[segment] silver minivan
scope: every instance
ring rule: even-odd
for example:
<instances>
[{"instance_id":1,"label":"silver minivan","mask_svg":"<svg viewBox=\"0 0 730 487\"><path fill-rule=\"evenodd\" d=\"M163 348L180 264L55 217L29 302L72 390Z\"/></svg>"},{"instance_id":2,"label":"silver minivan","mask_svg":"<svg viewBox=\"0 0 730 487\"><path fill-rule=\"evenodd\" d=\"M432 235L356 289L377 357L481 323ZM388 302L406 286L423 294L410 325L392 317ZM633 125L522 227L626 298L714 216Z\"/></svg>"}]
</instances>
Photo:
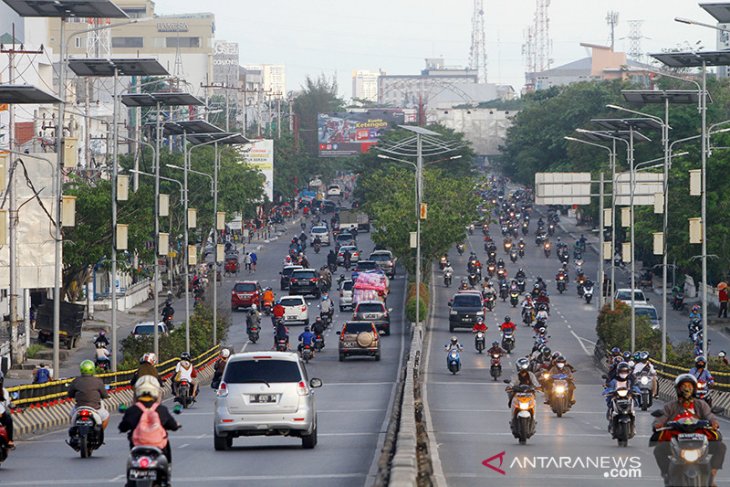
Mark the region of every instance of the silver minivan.
<instances>
[{"instance_id":1,"label":"silver minivan","mask_svg":"<svg viewBox=\"0 0 730 487\"><path fill-rule=\"evenodd\" d=\"M296 353L264 351L234 354L228 359L215 401L214 426L214 449L220 451L230 448L234 438L241 436L291 436L301 438L303 449L313 449L317 443L317 419L313 389L323 386L319 378L309 379L304 365Z\"/></svg>"}]
</instances>

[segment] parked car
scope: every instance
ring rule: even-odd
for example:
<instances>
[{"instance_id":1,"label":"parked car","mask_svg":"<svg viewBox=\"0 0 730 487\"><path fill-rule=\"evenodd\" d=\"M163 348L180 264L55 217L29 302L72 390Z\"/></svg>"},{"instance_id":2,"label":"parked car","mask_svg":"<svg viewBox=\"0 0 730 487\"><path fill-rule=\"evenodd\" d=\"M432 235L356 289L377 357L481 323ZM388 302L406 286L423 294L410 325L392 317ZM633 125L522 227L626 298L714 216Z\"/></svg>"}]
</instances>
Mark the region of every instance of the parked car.
<instances>
[{"instance_id":1,"label":"parked car","mask_svg":"<svg viewBox=\"0 0 730 487\"><path fill-rule=\"evenodd\" d=\"M380 267L386 274L390 279L393 279L395 275L396 263L396 259L389 250L377 250L370 254L368 258L370 260L377 262Z\"/></svg>"},{"instance_id":2,"label":"parked car","mask_svg":"<svg viewBox=\"0 0 730 487\"><path fill-rule=\"evenodd\" d=\"M336 331L339 336L339 361L342 361L349 356L360 355L365 355L374 357L377 362L381 358L379 334L377 329L374 323L367 321L352 321L344 323L341 331Z\"/></svg>"},{"instance_id":3,"label":"parked car","mask_svg":"<svg viewBox=\"0 0 730 487\"><path fill-rule=\"evenodd\" d=\"M337 255L337 265L344 265L344 254L345 250L349 250L351 254L351 263L355 264L359 261L360 253L356 246L352 245L346 245L348 246L343 246L339 248Z\"/></svg>"},{"instance_id":4,"label":"parked car","mask_svg":"<svg viewBox=\"0 0 730 487\"><path fill-rule=\"evenodd\" d=\"M239 281L234 284L231 293L231 310L236 311L240 308L250 309L252 305L260 306L263 293L262 289L257 281Z\"/></svg>"},{"instance_id":5,"label":"parked car","mask_svg":"<svg viewBox=\"0 0 730 487\"><path fill-rule=\"evenodd\" d=\"M146 336L152 336L154 333L154 323L151 321L147 322L142 322L135 325L131 333L135 338L140 338ZM158 336L167 335L169 331L167 326L164 322L160 322L157 324L158 330Z\"/></svg>"},{"instance_id":6,"label":"parked car","mask_svg":"<svg viewBox=\"0 0 730 487\"><path fill-rule=\"evenodd\" d=\"M335 184L328 186L327 195L329 196L333 196L338 197L342 195L342 190L340 186L336 184Z\"/></svg>"},{"instance_id":7,"label":"parked car","mask_svg":"<svg viewBox=\"0 0 730 487\"><path fill-rule=\"evenodd\" d=\"M455 328L466 328L471 329L477 318L485 316L485 311L481 295L478 291L470 291L456 293L449 302L450 313L449 314L449 331L453 332Z\"/></svg>"},{"instance_id":8,"label":"parked car","mask_svg":"<svg viewBox=\"0 0 730 487\"><path fill-rule=\"evenodd\" d=\"M621 301L631 306L631 288L621 288L617 289L614 298L616 300ZM634 304L648 304L648 300L645 295L643 291L639 289L634 289Z\"/></svg>"},{"instance_id":9,"label":"parked car","mask_svg":"<svg viewBox=\"0 0 730 487\"><path fill-rule=\"evenodd\" d=\"M280 273L280 290L287 290L289 287L290 278L293 271L296 270L303 269L303 266L299 265L286 265Z\"/></svg>"},{"instance_id":10,"label":"parked car","mask_svg":"<svg viewBox=\"0 0 730 487\"><path fill-rule=\"evenodd\" d=\"M636 304L634 307L634 312L637 317L642 316L646 316L649 320L653 329L657 331L660 327L660 319L657 312L656 308L652 305L644 304Z\"/></svg>"},{"instance_id":11,"label":"parked car","mask_svg":"<svg viewBox=\"0 0 730 487\"><path fill-rule=\"evenodd\" d=\"M310 242L313 242L316 237L320 238L322 245L329 246L331 245L329 234L329 231L326 226L316 226L311 229L310 234Z\"/></svg>"},{"instance_id":12,"label":"parked car","mask_svg":"<svg viewBox=\"0 0 730 487\"><path fill-rule=\"evenodd\" d=\"M295 323L300 322L305 325L309 325L308 310L308 306L303 296L284 296L279 301L284 308L284 323Z\"/></svg>"},{"instance_id":13,"label":"parked car","mask_svg":"<svg viewBox=\"0 0 730 487\"><path fill-rule=\"evenodd\" d=\"M383 302L379 301L360 301L355 307L353 311L353 320L362 321L369 321L374 323L378 331L383 331L385 335L390 335L390 318L389 313L392 309L387 308Z\"/></svg>"},{"instance_id":14,"label":"parked car","mask_svg":"<svg viewBox=\"0 0 730 487\"><path fill-rule=\"evenodd\" d=\"M214 412L214 449L218 451L231 449L234 438L241 436L290 436L302 438L302 448L313 449L317 443L317 417L313 389L323 386L319 378L309 379L304 365L296 353L286 352L248 352L231 355L225 367L220 385L217 391Z\"/></svg>"},{"instance_id":15,"label":"parked car","mask_svg":"<svg viewBox=\"0 0 730 487\"><path fill-rule=\"evenodd\" d=\"M315 295L318 299L321 295L321 290L319 286L319 273L314 269L299 269L292 272L290 279L289 290L290 295L300 294L301 295Z\"/></svg>"},{"instance_id":16,"label":"parked car","mask_svg":"<svg viewBox=\"0 0 730 487\"><path fill-rule=\"evenodd\" d=\"M345 279L340 282L339 287L339 308L341 312L347 309L352 309L353 305L353 291L354 281L351 279Z\"/></svg>"}]
</instances>

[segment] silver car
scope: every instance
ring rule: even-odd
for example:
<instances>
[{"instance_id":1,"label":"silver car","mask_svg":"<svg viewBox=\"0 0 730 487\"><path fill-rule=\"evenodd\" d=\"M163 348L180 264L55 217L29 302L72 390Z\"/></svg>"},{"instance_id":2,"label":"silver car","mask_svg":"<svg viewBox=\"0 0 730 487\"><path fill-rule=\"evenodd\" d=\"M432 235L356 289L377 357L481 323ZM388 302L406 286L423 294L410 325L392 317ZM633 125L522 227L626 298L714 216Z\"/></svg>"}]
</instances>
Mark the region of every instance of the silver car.
<instances>
[{"instance_id":1,"label":"silver car","mask_svg":"<svg viewBox=\"0 0 730 487\"><path fill-rule=\"evenodd\" d=\"M353 305L353 291L354 281L351 279L343 279L339 284L339 308L341 312L347 309L352 309Z\"/></svg>"},{"instance_id":2,"label":"silver car","mask_svg":"<svg viewBox=\"0 0 730 487\"><path fill-rule=\"evenodd\" d=\"M303 449L313 449L317 443L317 419L313 389L322 386L322 381L316 377L309 380L304 365L296 353L286 352L248 352L233 355L228 359L216 397L214 419L214 449L220 451L232 447L233 438L241 436L292 436L301 438Z\"/></svg>"}]
</instances>

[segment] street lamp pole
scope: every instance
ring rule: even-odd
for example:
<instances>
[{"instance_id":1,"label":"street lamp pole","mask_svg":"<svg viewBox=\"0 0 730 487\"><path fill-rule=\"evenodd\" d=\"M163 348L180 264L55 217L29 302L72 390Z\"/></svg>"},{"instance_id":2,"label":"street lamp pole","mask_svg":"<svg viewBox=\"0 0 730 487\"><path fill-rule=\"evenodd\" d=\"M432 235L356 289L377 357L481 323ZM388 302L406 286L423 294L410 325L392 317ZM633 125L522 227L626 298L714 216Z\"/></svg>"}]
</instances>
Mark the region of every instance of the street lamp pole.
<instances>
[{"instance_id":1,"label":"street lamp pole","mask_svg":"<svg viewBox=\"0 0 730 487\"><path fill-rule=\"evenodd\" d=\"M707 264L707 213L706 209L707 205L707 148L708 144L707 135L707 89L706 62L703 57L702 68L702 85L701 108L701 137L702 141L701 158L701 216L702 274L702 319L703 341L703 352L707 354L708 348L708 313L707 290L708 281Z\"/></svg>"}]
</instances>

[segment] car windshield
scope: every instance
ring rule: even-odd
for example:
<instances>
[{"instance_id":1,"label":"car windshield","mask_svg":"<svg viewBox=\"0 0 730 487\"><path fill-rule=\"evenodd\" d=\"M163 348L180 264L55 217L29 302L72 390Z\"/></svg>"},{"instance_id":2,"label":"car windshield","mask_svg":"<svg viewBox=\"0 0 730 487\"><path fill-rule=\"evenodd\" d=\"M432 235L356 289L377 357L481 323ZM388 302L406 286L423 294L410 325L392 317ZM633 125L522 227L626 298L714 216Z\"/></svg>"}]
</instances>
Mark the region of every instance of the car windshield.
<instances>
[{"instance_id":1,"label":"car windshield","mask_svg":"<svg viewBox=\"0 0 730 487\"><path fill-rule=\"evenodd\" d=\"M348 323L345 327L345 333L351 333L372 332L372 323Z\"/></svg>"},{"instance_id":2,"label":"car windshield","mask_svg":"<svg viewBox=\"0 0 730 487\"><path fill-rule=\"evenodd\" d=\"M228 384L257 383L296 383L302 380L300 371L296 362L285 360L266 360L242 360L229 362L225 370L224 381Z\"/></svg>"},{"instance_id":3,"label":"car windshield","mask_svg":"<svg viewBox=\"0 0 730 487\"><path fill-rule=\"evenodd\" d=\"M313 271L295 271L292 275L293 278L300 279L307 279L316 278L317 274Z\"/></svg>"},{"instance_id":4,"label":"car windshield","mask_svg":"<svg viewBox=\"0 0 730 487\"><path fill-rule=\"evenodd\" d=\"M152 324L147 324L145 325L138 325L135 327L134 334L141 335L152 335L154 332L154 325ZM157 332L161 332L164 330L160 327Z\"/></svg>"},{"instance_id":5,"label":"car windshield","mask_svg":"<svg viewBox=\"0 0 730 487\"><path fill-rule=\"evenodd\" d=\"M340 241L348 241L353 240L353 239L352 235L348 234L340 234L337 236L337 240Z\"/></svg>"},{"instance_id":6,"label":"car windshield","mask_svg":"<svg viewBox=\"0 0 730 487\"><path fill-rule=\"evenodd\" d=\"M343 281L342 288L343 290L348 291L352 290L354 285L354 281L345 281L344 283Z\"/></svg>"},{"instance_id":7,"label":"car windshield","mask_svg":"<svg viewBox=\"0 0 730 487\"><path fill-rule=\"evenodd\" d=\"M657 320L658 322L658 318L656 309L650 308L636 308L635 311L636 316L646 316L651 320Z\"/></svg>"},{"instance_id":8,"label":"car windshield","mask_svg":"<svg viewBox=\"0 0 730 487\"><path fill-rule=\"evenodd\" d=\"M356 247L352 246L342 246L340 249L340 253L344 253L346 251L352 252L356 251Z\"/></svg>"},{"instance_id":9,"label":"car windshield","mask_svg":"<svg viewBox=\"0 0 730 487\"><path fill-rule=\"evenodd\" d=\"M482 304L480 296L474 295L456 295L453 300L452 306L457 307L480 307Z\"/></svg>"},{"instance_id":10,"label":"car windshield","mask_svg":"<svg viewBox=\"0 0 730 487\"><path fill-rule=\"evenodd\" d=\"M618 291L618 300L631 301L631 291ZM634 291L634 301L645 301L645 297L642 291Z\"/></svg>"},{"instance_id":11,"label":"car windshield","mask_svg":"<svg viewBox=\"0 0 730 487\"><path fill-rule=\"evenodd\" d=\"M280 300L280 304L283 306L287 307L304 305L303 299L299 297L295 297L287 298L285 297Z\"/></svg>"},{"instance_id":12,"label":"car windshield","mask_svg":"<svg viewBox=\"0 0 730 487\"><path fill-rule=\"evenodd\" d=\"M363 313L380 312L380 313L384 312L383 305L380 303L360 303L357 307L357 313Z\"/></svg>"},{"instance_id":13,"label":"car windshield","mask_svg":"<svg viewBox=\"0 0 730 487\"><path fill-rule=\"evenodd\" d=\"M317 227L312 229L311 233L327 233L327 229L322 227Z\"/></svg>"},{"instance_id":14,"label":"car windshield","mask_svg":"<svg viewBox=\"0 0 730 487\"><path fill-rule=\"evenodd\" d=\"M377 263L370 261L371 262L366 261L362 261L358 263L358 269L363 270L373 270L378 268Z\"/></svg>"},{"instance_id":15,"label":"car windshield","mask_svg":"<svg viewBox=\"0 0 730 487\"><path fill-rule=\"evenodd\" d=\"M295 267L288 267L283 269L282 274L286 276L290 276L293 272L293 271L299 269Z\"/></svg>"},{"instance_id":16,"label":"car windshield","mask_svg":"<svg viewBox=\"0 0 730 487\"><path fill-rule=\"evenodd\" d=\"M236 283L233 290L236 292L254 292L258 289L255 283Z\"/></svg>"},{"instance_id":17,"label":"car windshield","mask_svg":"<svg viewBox=\"0 0 730 487\"><path fill-rule=\"evenodd\" d=\"M371 254L370 259L370 260L378 262L390 261L390 256L386 254Z\"/></svg>"}]
</instances>

